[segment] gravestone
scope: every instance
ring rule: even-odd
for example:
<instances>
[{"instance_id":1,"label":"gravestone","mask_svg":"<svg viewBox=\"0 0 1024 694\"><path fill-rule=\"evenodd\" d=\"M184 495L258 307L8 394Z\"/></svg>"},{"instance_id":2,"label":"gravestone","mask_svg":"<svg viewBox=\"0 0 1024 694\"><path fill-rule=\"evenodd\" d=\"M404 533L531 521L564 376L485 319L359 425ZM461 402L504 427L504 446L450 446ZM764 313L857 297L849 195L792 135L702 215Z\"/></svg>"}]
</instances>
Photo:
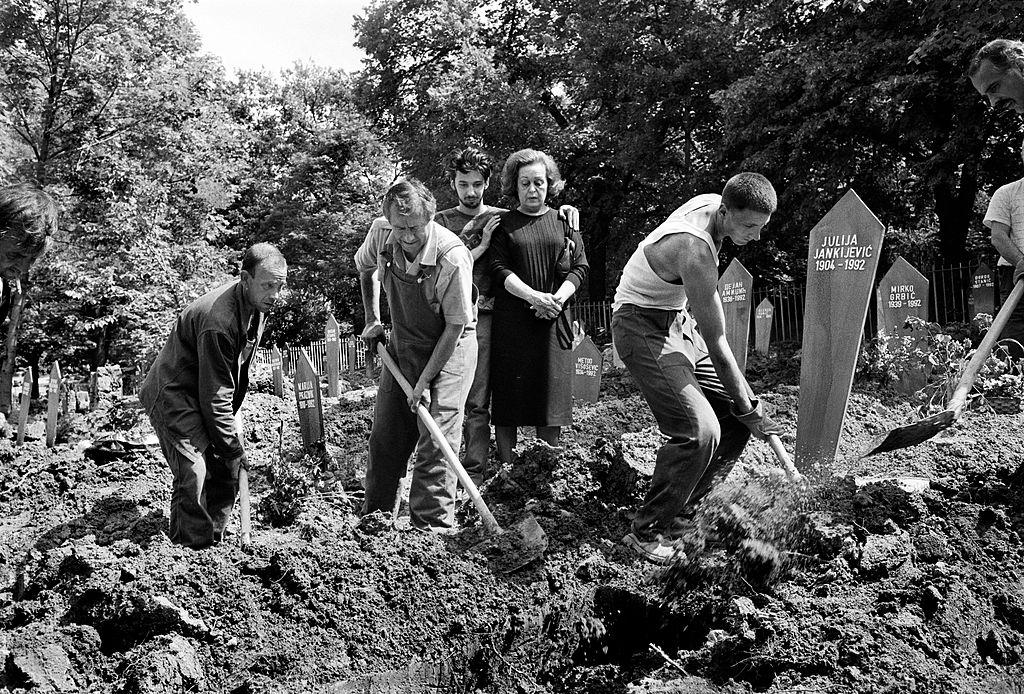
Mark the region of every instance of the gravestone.
<instances>
[{"instance_id":1,"label":"gravestone","mask_svg":"<svg viewBox=\"0 0 1024 694\"><path fill-rule=\"evenodd\" d=\"M45 442L47 447L53 447L55 443L56 432L61 398L61 373L59 365L56 361L51 369L47 392L47 415L45 431Z\"/></svg>"},{"instance_id":2,"label":"gravestone","mask_svg":"<svg viewBox=\"0 0 1024 694\"><path fill-rule=\"evenodd\" d=\"M972 276L970 297L969 301L970 307L970 316L972 320L976 315L983 313L994 316L995 310L995 287L994 274L986 263L981 263Z\"/></svg>"},{"instance_id":3,"label":"gravestone","mask_svg":"<svg viewBox=\"0 0 1024 694\"><path fill-rule=\"evenodd\" d=\"M301 350L295 368L294 383L300 429L304 446L308 449L319 445L323 438L323 419L319 376L314 369L308 355L305 350Z\"/></svg>"},{"instance_id":4,"label":"gravestone","mask_svg":"<svg viewBox=\"0 0 1024 694\"><path fill-rule=\"evenodd\" d=\"M348 358L349 374L354 375L357 369L357 345L358 339L353 338L346 341L346 346L347 358Z\"/></svg>"},{"instance_id":5,"label":"gravestone","mask_svg":"<svg viewBox=\"0 0 1024 694\"><path fill-rule=\"evenodd\" d=\"M880 281L876 290L877 328L879 334L888 334L905 333L904 327L907 317L915 317L928 321L928 312L929 280L900 255Z\"/></svg>"},{"instance_id":6,"label":"gravestone","mask_svg":"<svg viewBox=\"0 0 1024 694\"><path fill-rule=\"evenodd\" d=\"M773 317L774 317L774 305L766 298L761 301L755 310L755 351L762 354L767 354L769 351L769 347Z\"/></svg>"},{"instance_id":7,"label":"gravestone","mask_svg":"<svg viewBox=\"0 0 1024 694\"><path fill-rule=\"evenodd\" d=\"M817 465L828 466L835 458L852 382L884 234L883 226L851 188L810 232L801 363L800 394L796 449L796 466L805 470Z\"/></svg>"},{"instance_id":8,"label":"gravestone","mask_svg":"<svg viewBox=\"0 0 1024 694\"><path fill-rule=\"evenodd\" d=\"M283 365L282 354L275 344L271 350L271 365L273 389L275 396L279 397L283 397Z\"/></svg>"},{"instance_id":9,"label":"gravestone","mask_svg":"<svg viewBox=\"0 0 1024 694\"><path fill-rule=\"evenodd\" d=\"M25 434L31 402L31 394L33 379L33 375L31 367L27 367L25 372L21 388L18 418L18 425L16 442L19 446L24 443Z\"/></svg>"},{"instance_id":10,"label":"gravestone","mask_svg":"<svg viewBox=\"0 0 1024 694\"><path fill-rule=\"evenodd\" d=\"M738 259L734 259L720 278L718 288L723 307L725 319L725 337L735 357L741 373L745 371L749 334L752 288L752 276Z\"/></svg>"},{"instance_id":11,"label":"gravestone","mask_svg":"<svg viewBox=\"0 0 1024 694\"><path fill-rule=\"evenodd\" d=\"M341 348L339 334L339 326L334 316L329 315L325 329L325 370L327 378L327 393L329 397L338 397L339 393L338 383L340 378Z\"/></svg>"},{"instance_id":12,"label":"gravestone","mask_svg":"<svg viewBox=\"0 0 1024 694\"><path fill-rule=\"evenodd\" d=\"M599 397L603 362L601 350L595 345L589 336L584 336L573 351L573 360L574 368L572 386L572 396L593 404L599 401Z\"/></svg>"}]
</instances>

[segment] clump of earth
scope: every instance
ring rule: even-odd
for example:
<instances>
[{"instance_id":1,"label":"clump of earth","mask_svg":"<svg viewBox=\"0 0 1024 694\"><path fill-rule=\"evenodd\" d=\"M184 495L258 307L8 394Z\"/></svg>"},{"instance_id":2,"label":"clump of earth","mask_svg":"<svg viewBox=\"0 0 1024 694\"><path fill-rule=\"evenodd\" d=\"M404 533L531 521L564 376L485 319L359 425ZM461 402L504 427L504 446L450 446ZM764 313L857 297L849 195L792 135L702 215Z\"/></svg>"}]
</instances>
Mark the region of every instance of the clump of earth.
<instances>
[{"instance_id":1,"label":"clump of earth","mask_svg":"<svg viewBox=\"0 0 1024 694\"><path fill-rule=\"evenodd\" d=\"M923 445L875 458L857 457L874 435L915 418L909 403L878 387L854 387L838 457L797 486L778 470L768 447L757 441L701 505L683 542L685 559L665 568L650 566L618 543L645 491L661 439L649 410L627 375L611 371L597 404L576 403L575 420L557 451L524 435L516 464L503 468L494 461L483 493L504 528L532 516L547 535L544 554L510 570L506 555L522 547L488 540L470 503L459 510L463 531L449 537L412 531L403 512L356 517L373 405L372 382L353 375L346 398L326 399L323 451L303 456L293 400L259 387L245 399L255 524L252 548L242 551L235 538L201 552L176 547L166 537L170 474L155 448L102 461L84 456L81 439L110 435L140 439L148 427L127 398L80 420L69 441L49 450L35 439L18 448L0 441L0 687L15 692L513 692L645 693L686 692L1018 692L1024 677L1024 484L1021 416L968 412L955 427ZM755 386L794 444L798 396L794 383L765 380ZM294 512L272 522L261 509L288 495Z\"/></svg>"}]
</instances>

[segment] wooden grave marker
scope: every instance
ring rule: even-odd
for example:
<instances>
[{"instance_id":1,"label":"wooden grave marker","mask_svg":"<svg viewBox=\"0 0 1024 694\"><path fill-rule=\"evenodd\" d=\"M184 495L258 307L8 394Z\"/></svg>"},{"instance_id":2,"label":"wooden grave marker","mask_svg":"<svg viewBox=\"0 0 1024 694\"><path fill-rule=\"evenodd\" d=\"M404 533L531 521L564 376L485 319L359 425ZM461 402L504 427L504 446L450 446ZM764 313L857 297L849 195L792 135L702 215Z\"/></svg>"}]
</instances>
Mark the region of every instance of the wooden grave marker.
<instances>
[{"instance_id":1,"label":"wooden grave marker","mask_svg":"<svg viewBox=\"0 0 1024 694\"><path fill-rule=\"evenodd\" d=\"M748 344L752 295L752 276L738 259L733 259L719 280L718 289L725 315L725 336L730 347L733 352L741 372L745 371Z\"/></svg>"},{"instance_id":2,"label":"wooden grave marker","mask_svg":"<svg viewBox=\"0 0 1024 694\"><path fill-rule=\"evenodd\" d=\"M796 466L805 470L817 465L830 465L835 458L846 410L884 233L883 225L851 188L811 231L809 242L796 449Z\"/></svg>"},{"instance_id":3,"label":"wooden grave marker","mask_svg":"<svg viewBox=\"0 0 1024 694\"><path fill-rule=\"evenodd\" d=\"M755 351L761 354L768 354L771 332L774 313L774 306L766 297L758 305L755 310Z\"/></svg>"},{"instance_id":4,"label":"wooden grave marker","mask_svg":"<svg viewBox=\"0 0 1024 694\"><path fill-rule=\"evenodd\" d=\"M356 360L357 362L357 346L358 338L354 337L346 341L346 349L349 366L349 373L354 375L357 369Z\"/></svg>"},{"instance_id":5,"label":"wooden grave marker","mask_svg":"<svg viewBox=\"0 0 1024 694\"><path fill-rule=\"evenodd\" d=\"M33 379L32 367L27 367L25 371L21 388L18 418L18 425L16 442L19 446L24 443L25 435L31 402L31 394Z\"/></svg>"},{"instance_id":6,"label":"wooden grave marker","mask_svg":"<svg viewBox=\"0 0 1024 694\"><path fill-rule=\"evenodd\" d=\"M55 443L61 396L61 373L59 365L56 361L51 369L47 392L47 414L45 430L45 439L46 447L53 447Z\"/></svg>"},{"instance_id":7,"label":"wooden grave marker","mask_svg":"<svg viewBox=\"0 0 1024 694\"><path fill-rule=\"evenodd\" d=\"M273 390L276 397L283 397L283 365L282 354L275 344L271 349L271 363Z\"/></svg>"},{"instance_id":8,"label":"wooden grave marker","mask_svg":"<svg viewBox=\"0 0 1024 694\"><path fill-rule=\"evenodd\" d=\"M995 287L994 274L987 264L981 263L972 276L970 297L969 301L970 307L970 319L981 313L993 316L995 312Z\"/></svg>"},{"instance_id":9,"label":"wooden grave marker","mask_svg":"<svg viewBox=\"0 0 1024 694\"><path fill-rule=\"evenodd\" d=\"M338 323L333 315L329 315L325 329L325 364L324 368L327 378L327 393L329 397L338 397L341 359L341 349Z\"/></svg>"},{"instance_id":10,"label":"wooden grave marker","mask_svg":"<svg viewBox=\"0 0 1024 694\"><path fill-rule=\"evenodd\" d=\"M300 355L297 360L294 377L294 383L300 429L304 446L308 449L319 444L323 438L323 418L319 376L313 367L308 355L305 350L301 350Z\"/></svg>"},{"instance_id":11,"label":"wooden grave marker","mask_svg":"<svg viewBox=\"0 0 1024 694\"><path fill-rule=\"evenodd\" d=\"M900 255L879 283L876 290L877 330L879 334L893 334L906 332L903 328L908 317L915 317L928 321L929 280Z\"/></svg>"},{"instance_id":12,"label":"wooden grave marker","mask_svg":"<svg viewBox=\"0 0 1024 694\"><path fill-rule=\"evenodd\" d=\"M592 403L598 402L599 398L603 363L602 352L593 342L589 336L584 336L573 351L573 369L572 392L573 397Z\"/></svg>"}]
</instances>

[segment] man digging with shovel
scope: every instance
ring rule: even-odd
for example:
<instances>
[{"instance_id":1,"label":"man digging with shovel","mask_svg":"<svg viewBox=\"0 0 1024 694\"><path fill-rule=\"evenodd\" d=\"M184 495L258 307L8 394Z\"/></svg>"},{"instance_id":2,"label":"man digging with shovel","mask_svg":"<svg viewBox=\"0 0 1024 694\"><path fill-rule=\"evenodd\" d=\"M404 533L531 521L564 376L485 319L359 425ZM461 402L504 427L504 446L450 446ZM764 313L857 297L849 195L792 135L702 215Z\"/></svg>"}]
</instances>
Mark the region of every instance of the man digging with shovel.
<instances>
[{"instance_id":1,"label":"man digging with shovel","mask_svg":"<svg viewBox=\"0 0 1024 694\"><path fill-rule=\"evenodd\" d=\"M355 256L366 319L362 336L370 350L385 336L380 318L380 291L382 286L388 297L393 333L387 349L406 379L415 384L408 398L389 369L382 369L370 438L363 513L392 510L411 453L416 453L409 493L410 522L415 529L444 532L453 528L456 475L445 462L445 454L415 413L422 402L453 450L459 450L465 406L477 359L475 295L472 280L473 260L468 248L455 234L433 221L436 210L435 198L420 181L411 178L395 182L383 197L383 217L375 220Z\"/></svg>"},{"instance_id":2,"label":"man digging with shovel","mask_svg":"<svg viewBox=\"0 0 1024 694\"><path fill-rule=\"evenodd\" d=\"M247 529L247 461L238 414L247 389L249 366L266 324L265 314L272 310L285 286L288 266L281 252L269 243L257 243L244 252L239 279L211 291L193 302L179 315L164 346L146 376L138 395L150 418L173 477L170 517L170 537L173 542L196 549L221 541L241 482L242 486L243 538Z\"/></svg>"},{"instance_id":3,"label":"man digging with shovel","mask_svg":"<svg viewBox=\"0 0 1024 694\"><path fill-rule=\"evenodd\" d=\"M703 194L688 201L642 241L625 266L613 302L612 332L616 349L651 408L661 431L669 440L659 449L650 491L622 542L648 561L663 564L681 556L676 541L690 527L694 503L709 492L716 476L724 477L741 454L751 434L764 439L780 432L779 426L765 415L739 368L724 333L724 312L718 290L718 253L725 238L740 246L757 239L777 206L775 190L766 178L756 173L741 173L728 180L722 195Z\"/></svg>"}]
</instances>

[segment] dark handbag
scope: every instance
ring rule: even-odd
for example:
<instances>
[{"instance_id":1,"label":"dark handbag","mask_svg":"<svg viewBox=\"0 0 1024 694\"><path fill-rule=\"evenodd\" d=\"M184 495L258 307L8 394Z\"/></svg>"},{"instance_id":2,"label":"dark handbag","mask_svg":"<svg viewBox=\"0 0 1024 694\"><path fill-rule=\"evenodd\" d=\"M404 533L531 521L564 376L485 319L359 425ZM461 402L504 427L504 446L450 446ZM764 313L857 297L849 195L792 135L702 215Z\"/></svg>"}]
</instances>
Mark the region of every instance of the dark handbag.
<instances>
[{"instance_id":1,"label":"dark handbag","mask_svg":"<svg viewBox=\"0 0 1024 694\"><path fill-rule=\"evenodd\" d=\"M572 238L572 231L567 222L563 220L564 234L564 241L560 252L554 264L552 275L553 282L550 290L553 294L558 290L567 277L572 266L572 254L575 249L575 244ZM574 335L569 304L571 300L571 296L563 309L555 319L556 338L560 347L565 350L572 349Z\"/></svg>"}]
</instances>

